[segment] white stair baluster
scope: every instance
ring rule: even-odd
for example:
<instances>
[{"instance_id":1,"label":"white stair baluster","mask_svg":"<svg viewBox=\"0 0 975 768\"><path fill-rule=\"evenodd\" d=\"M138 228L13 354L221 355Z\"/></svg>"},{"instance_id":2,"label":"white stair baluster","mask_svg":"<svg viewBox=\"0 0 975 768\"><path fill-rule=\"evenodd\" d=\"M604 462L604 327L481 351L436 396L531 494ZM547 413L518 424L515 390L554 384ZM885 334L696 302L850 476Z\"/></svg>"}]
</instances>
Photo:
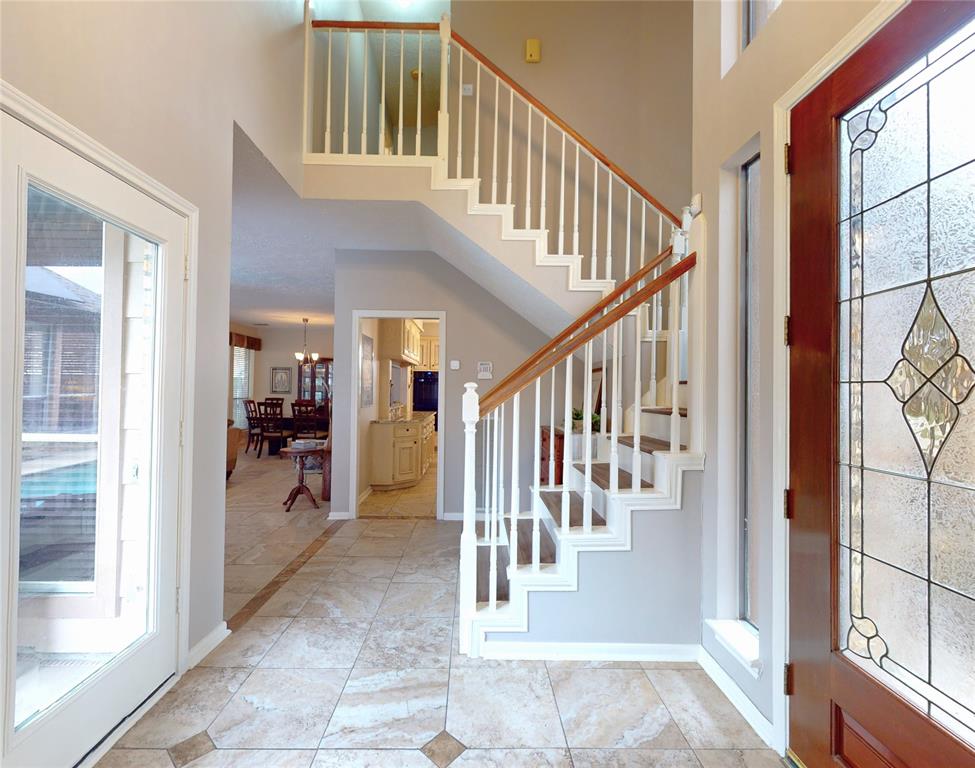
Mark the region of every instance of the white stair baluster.
<instances>
[{"instance_id":1,"label":"white stair baluster","mask_svg":"<svg viewBox=\"0 0 975 768\"><path fill-rule=\"evenodd\" d=\"M493 477L492 449L493 443L491 414L483 419L483 439L484 443L483 466L483 483L484 487L483 502L483 515L481 537L486 542L489 537L489 529L493 495Z\"/></svg>"},{"instance_id":2,"label":"white stair baluster","mask_svg":"<svg viewBox=\"0 0 975 768\"><path fill-rule=\"evenodd\" d=\"M544 115L542 130L542 146L540 176L540 203L539 230L546 230L546 218L547 198L546 193L547 171L547 147L548 117ZM546 237L546 255L548 252L549 243Z\"/></svg>"},{"instance_id":3,"label":"white stair baluster","mask_svg":"<svg viewBox=\"0 0 975 768\"><path fill-rule=\"evenodd\" d=\"M347 29L346 34L345 82L344 97L344 116L343 139L343 154L348 154L349 142L349 82L350 60L351 38L351 30Z\"/></svg>"},{"instance_id":4,"label":"white stair baluster","mask_svg":"<svg viewBox=\"0 0 975 768\"><path fill-rule=\"evenodd\" d=\"M474 141L472 178L479 182L480 178L479 155L479 133L481 92L480 88L482 64L478 60L477 65L476 79L475 100ZM477 200L480 201L481 195L480 185L478 182L477 191Z\"/></svg>"},{"instance_id":5,"label":"white stair baluster","mask_svg":"<svg viewBox=\"0 0 975 768\"><path fill-rule=\"evenodd\" d=\"M449 60L448 56L451 40L449 14L443 13L439 25L440 49L440 69L439 108L437 126L437 158L444 178L449 178L449 100L448 96L449 76Z\"/></svg>"},{"instance_id":6,"label":"white stair baluster","mask_svg":"<svg viewBox=\"0 0 975 768\"><path fill-rule=\"evenodd\" d=\"M614 494L619 491L619 456L618 445L621 395L620 378L620 334L623 318L620 318L613 326L611 407L610 456L610 493ZM607 390L605 380L603 385L604 401Z\"/></svg>"},{"instance_id":7,"label":"white stair baluster","mask_svg":"<svg viewBox=\"0 0 975 768\"><path fill-rule=\"evenodd\" d=\"M635 493L640 489L642 480L641 441L642 387L642 331L645 324L641 316L648 305L642 304L638 307L634 322L634 344L633 348L634 362L633 413L632 423L633 441L633 447L631 467L632 481L632 489ZM639 291L641 280L633 288Z\"/></svg>"},{"instance_id":8,"label":"white stair baluster","mask_svg":"<svg viewBox=\"0 0 975 768\"><path fill-rule=\"evenodd\" d=\"M575 148L574 187L573 238L572 256L579 256L579 194L580 152L579 145L576 141Z\"/></svg>"},{"instance_id":9,"label":"white stair baluster","mask_svg":"<svg viewBox=\"0 0 975 768\"><path fill-rule=\"evenodd\" d=\"M583 525L585 533L591 533L592 525L592 505L593 501L592 484L592 421L591 417L592 387L593 342L589 340L585 345L584 368L583 429L584 481L583 504Z\"/></svg>"},{"instance_id":10,"label":"white stair baluster","mask_svg":"<svg viewBox=\"0 0 975 768\"><path fill-rule=\"evenodd\" d=\"M405 93L404 74L405 40L405 32L401 29L400 36L399 86L398 111L397 155L402 156L404 151L404 142L403 138L404 130L404 97Z\"/></svg>"},{"instance_id":11,"label":"white stair baluster","mask_svg":"<svg viewBox=\"0 0 975 768\"><path fill-rule=\"evenodd\" d=\"M565 223L565 151L566 135L560 128L561 138L560 164L561 162L560 175L559 206L558 247L558 255L564 255Z\"/></svg>"},{"instance_id":12,"label":"white stair baluster","mask_svg":"<svg viewBox=\"0 0 975 768\"><path fill-rule=\"evenodd\" d=\"M333 30L329 27L328 34L328 51L327 74L326 97L326 115L325 138L325 153L332 153L331 140L331 130L332 72L333 48L332 44L333 36Z\"/></svg>"},{"instance_id":13,"label":"white stair baluster","mask_svg":"<svg viewBox=\"0 0 975 768\"><path fill-rule=\"evenodd\" d=\"M492 171L492 193L491 200L492 204L497 204L498 176L498 136L499 114L499 87L500 79L495 77L494 125L493 144Z\"/></svg>"},{"instance_id":14,"label":"white stair baluster","mask_svg":"<svg viewBox=\"0 0 975 768\"><path fill-rule=\"evenodd\" d=\"M534 410L535 418L533 437L534 451L533 478L533 489L531 494L532 526L532 569L537 572L540 568L540 521L539 508L540 500L538 496L540 492L541 452L541 375L535 381L535 390L534 394L535 404Z\"/></svg>"},{"instance_id":15,"label":"white stair baluster","mask_svg":"<svg viewBox=\"0 0 975 768\"><path fill-rule=\"evenodd\" d=\"M528 103L527 119L526 146L527 151L526 170L525 214L524 221L524 225L525 229L531 229L533 221L531 210L531 189L532 167L531 157L532 143L532 113L533 109L532 105Z\"/></svg>"},{"instance_id":16,"label":"white stair baluster","mask_svg":"<svg viewBox=\"0 0 975 768\"><path fill-rule=\"evenodd\" d=\"M387 40L387 32L383 29L382 38L381 89L379 119L379 134L377 152L380 156L384 154L385 146L385 137L386 115L385 102L386 98L386 62Z\"/></svg>"},{"instance_id":17,"label":"white stair baluster","mask_svg":"<svg viewBox=\"0 0 975 768\"><path fill-rule=\"evenodd\" d=\"M613 174L610 170L608 173L607 213L606 226L607 230L606 235L606 246L605 277L608 281L613 279L612 262L612 241L613 219L612 203L613 191Z\"/></svg>"},{"instance_id":18,"label":"white stair baluster","mask_svg":"<svg viewBox=\"0 0 975 768\"><path fill-rule=\"evenodd\" d=\"M512 170L513 142L513 111L514 101L513 103L514 90L509 87L509 127L507 148L506 191L506 203L513 206L512 191L513 187Z\"/></svg>"},{"instance_id":19,"label":"white stair baluster","mask_svg":"<svg viewBox=\"0 0 975 768\"><path fill-rule=\"evenodd\" d=\"M555 411L556 389L556 367L553 367L551 371L550 419L549 428L549 465L548 484L549 488L555 488L555 467L556 463L555 458Z\"/></svg>"},{"instance_id":20,"label":"white stair baluster","mask_svg":"<svg viewBox=\"0 0 975 768\"><path fill-rule=\"evenodd\" d=\"M467 382L462 401L462 411L465 443L464 466L463 526L461 535L459 589L460 623L459 648L462 653L468 653L470 649L470 639L471 621L476 610L477 546L476 519L477 500L476 495L476 427L479 417L479 406L475 383Z\"/></svg>"},{"instance_id":21,"label":"white stair baluster","mask_svg":"<svg viewBox=\"0 0 975 768\"><path fill-rule=\"evenodd\" d=\"M364 155L368 153L367 133L368 119L368 114L367 110L369 101L367 95L368 73L368 30L363 30L363 78L362 101L362 120L360 144L360 154Z\"/></svg>"},{"instance_id":22,"label":"white stair baluster","mask_svg":"<svg viewBox=\"0 0 975 768\"><path fill-rule=\"evenodd\" d=\"M670 452L678 452L680 444L680 417L678 403L680 371L680 280L676 280L670 284L670 315L668 341L669 357L667 367L667 373L670 380L671 390Z\"/></svg>"},{"instance_id":23,"label":"white stair baluster","mask_svg":"<svg viewBox=\"0 0 975 768\"><path fill-rule=\"evenodd\" d=\"M573 355L566 356L564 398L564 421L563 476L561 502L562 520L562 529L567 534L569 530L570 498L570 472L572 468L572 364Z\"/></svg>"},{"instance_id":24,"label":"white stair baluster","mask_svg":"<svg viewBox=\"0 0 975 768\"><path fill-rule=\"evenodd\" d=\"M641 211L641 227L640 250L640 267L642 268L645 263L646 227L646 212L647 206L645 202L642 200L640 205Z\"/></svg>"},{"instance_id":25,"label":"white stair baluster","mask_svg":"<svg viewBox=\"0 0 975 768\"><path fill-rule=\"evenodd\" d=\"M517 573L518 559L518 522L520 511L520 469L519 465L520 453L520 393L516 393L512 398L511 449L511 490L509 548L510 574Z\"/></svg>"},{"instance_id":26,"label":"white stair baluster","mask_svg":"<svg viewBox=\"0 0 975 768\"><path fill-rule=\"evenodd\" d=\"M607 417L609 408L607 395L609 384L609 370L607 367L607 343L609 338L608 331L604 331L601 336L601 381L600 414L600 429L599 452L601 453L605 449L607 429ZM612 374L615 378L615 369Z\"/></svg>"},{"instance_id":27,"label":"white stair baluster","mask_svg":"<svg viewBox=\"0 0 975 768\"><path fill-rule=\"evenodd\" d=\"M421 156L422 112L422 81L423 77L422 70L423 36L423 32L421 29L418 34L418 65L416 86L417 88L417 94L415 146L415 156Z\"/></svg>"},{"instance_id":28,"label":"white stair baluster","mask_svg":"<svg viewBox=\"0 0 975 768\"><path fill-rule=\"evenodd\" d=\"M626 231L625 246L624 279L630 275L631 257L631 209L632 189L627 185Z\"/></svg>"},{"instance_id":29,"label":"white stair baluster","mask_svg":"<svg viewBox=\"0 0 975 768\"><path fill-rule=\"evenodd\" d=\"M457 45L458 65L457 131L457 149L456 172L456 178L463 178L463 118L464 114L463 105L463 64L465 56L464 49Z\"/></svg>"},{"instance_id":30,"label":"white stair baluster","mask_svg":"<svg viewBox=\"0 0 975 768\"><path fill-rule=\"evenodd\" d=\"M594 280L598 279L597 249L598 225L598 211L597 207L598 193L598 162L594 156L593 161L594 174L593 179L592 232L591 259L591 270L590 279Z\"/></svg>"}]
</instances>

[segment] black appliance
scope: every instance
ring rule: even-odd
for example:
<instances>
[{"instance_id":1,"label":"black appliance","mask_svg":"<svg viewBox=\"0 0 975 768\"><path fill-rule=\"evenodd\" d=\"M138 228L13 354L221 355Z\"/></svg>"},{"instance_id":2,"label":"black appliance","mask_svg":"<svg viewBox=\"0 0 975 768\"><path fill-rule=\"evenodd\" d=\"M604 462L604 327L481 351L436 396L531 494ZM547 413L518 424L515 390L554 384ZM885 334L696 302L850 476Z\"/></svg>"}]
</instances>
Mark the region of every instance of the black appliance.
<instances>
[{"instance_id":1,"label":"black appliance","mask_svg":"<svg viewBox=\"0 0 975 768\"><path fill-rule=\"evenodd\" d=\"M413 375L413 410L418 411L438 413L439 378L439 373L434 371L415 371ZM437 429L436 417L435 419L435 429Z\"/></svg>"}]
</instances>

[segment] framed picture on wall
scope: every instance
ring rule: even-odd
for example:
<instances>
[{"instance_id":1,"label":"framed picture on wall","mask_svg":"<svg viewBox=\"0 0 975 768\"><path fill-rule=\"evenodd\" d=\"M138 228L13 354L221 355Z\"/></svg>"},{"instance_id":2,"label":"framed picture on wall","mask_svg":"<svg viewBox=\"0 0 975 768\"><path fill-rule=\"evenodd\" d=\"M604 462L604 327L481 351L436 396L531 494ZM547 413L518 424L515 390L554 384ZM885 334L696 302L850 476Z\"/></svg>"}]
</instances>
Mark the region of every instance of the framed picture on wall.
<instances>
[{"instance_id":1,"label":"framed picture on wall","mask_svg":"<svg viewBox=\"0 0 975 768\"><path fill-rule=\"evenodd\" d=\"M360 357L360 407L371 407L374 403L374 344L373 339L365 334L361 334Z\"/></svg>"},{"instance_id":2,"label":"framed picture on wall","mask_svg":"<svg viewBox=\"0 0 975 768\"><path fill-rule=\"evenodd\" d=\"M292 391L292 369L289 367L271 367L270 376L270 392L273 394L290 394Z\"/></svg>"}]
</instances>

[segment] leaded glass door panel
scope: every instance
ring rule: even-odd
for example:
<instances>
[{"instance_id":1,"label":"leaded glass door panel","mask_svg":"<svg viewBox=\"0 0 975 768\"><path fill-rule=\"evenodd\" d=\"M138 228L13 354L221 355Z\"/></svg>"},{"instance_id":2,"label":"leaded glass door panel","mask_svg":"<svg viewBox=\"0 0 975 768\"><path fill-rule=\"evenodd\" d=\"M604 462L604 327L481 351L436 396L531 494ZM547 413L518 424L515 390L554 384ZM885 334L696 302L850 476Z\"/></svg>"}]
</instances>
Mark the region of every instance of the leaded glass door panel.
<instances>
[{"instance_id":1,"label":"leaded glass door panel","mask_svg":"<svg viewBox=\"0 0 975 768\"><path fill-rule=\"evenodd\" d=\"M837 757L851 765L975 765L975 371L975 25L970 4L914 3L906 8L795 108L792 114L792 317L795 342L790 354L791 478L797 511L790 530L791 653L797 689L791 702L790 739L794 753L810 767ZM796 605L810 605L807 616L796 617Z\"/></svg>"}]
</instances>

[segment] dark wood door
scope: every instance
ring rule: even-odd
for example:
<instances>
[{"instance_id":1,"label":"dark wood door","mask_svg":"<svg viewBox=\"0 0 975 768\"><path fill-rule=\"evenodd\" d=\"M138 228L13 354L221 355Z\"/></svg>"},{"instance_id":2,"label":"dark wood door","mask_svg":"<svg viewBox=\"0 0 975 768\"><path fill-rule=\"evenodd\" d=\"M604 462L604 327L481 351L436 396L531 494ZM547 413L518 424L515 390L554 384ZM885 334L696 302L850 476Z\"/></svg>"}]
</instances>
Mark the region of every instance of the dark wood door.
<instances>
[{"instance_id":1,"label":"dark wood door","mask_svg":"<svg viewBox=\"0 0 975 768\"><path fill-rule=\"evenodd\" d=\"M790 752L808 768L830 765L965 768L975 765L975 582L971 565L975 560L975 322L975 139L975 36L972 2L914 2L906 7L800 103L791 115L791 215L790 484L794 514L790 526Z\"/></svg>"}]
</instances>

